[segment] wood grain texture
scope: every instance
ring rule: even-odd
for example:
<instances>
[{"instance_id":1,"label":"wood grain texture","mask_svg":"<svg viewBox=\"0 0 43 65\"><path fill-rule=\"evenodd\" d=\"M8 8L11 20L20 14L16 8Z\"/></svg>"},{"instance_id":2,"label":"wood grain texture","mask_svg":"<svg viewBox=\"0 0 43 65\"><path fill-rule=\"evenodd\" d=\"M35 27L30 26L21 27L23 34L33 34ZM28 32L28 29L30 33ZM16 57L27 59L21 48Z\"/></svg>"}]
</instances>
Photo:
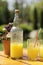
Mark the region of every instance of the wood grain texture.
<instances>
[{"instance_id":1,"label":"wood grain texture","mask_svg":"<svg viewBox=\"0 0 43 65\"><path fill-rule=\"evenodd\" d=\"M11 59L11 58L4 54L4 51L0 51L0 65L43 65L43 62L37 61L30 61L25 59L23 60L24 59L15 60ZM24 50L24 54L23 52L24 56L27 56L27 52L25 48Z\"/></svg>"}]
</instances>

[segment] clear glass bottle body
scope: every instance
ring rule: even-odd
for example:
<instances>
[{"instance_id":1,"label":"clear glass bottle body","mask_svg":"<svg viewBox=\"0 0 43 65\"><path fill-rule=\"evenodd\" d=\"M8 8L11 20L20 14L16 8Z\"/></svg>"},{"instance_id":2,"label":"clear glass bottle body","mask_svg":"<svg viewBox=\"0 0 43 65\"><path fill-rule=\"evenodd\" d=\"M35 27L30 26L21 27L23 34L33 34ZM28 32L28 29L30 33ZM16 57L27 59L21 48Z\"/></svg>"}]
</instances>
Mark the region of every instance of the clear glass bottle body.
<instances>
[{"instance_id":1,"label":"clear glass bottle body","mask_svg":"<svg viewBox=\"0 0 43 65\"><path fill-rule=\"evenodd\" d=\"M15 26L12 27L11 32L11 39L10 52L10 56L13 58L21 58L23 55L23 31L19 26L19 20L18 13L15 13L14 24Z\"/></svg>"}]
</instances>

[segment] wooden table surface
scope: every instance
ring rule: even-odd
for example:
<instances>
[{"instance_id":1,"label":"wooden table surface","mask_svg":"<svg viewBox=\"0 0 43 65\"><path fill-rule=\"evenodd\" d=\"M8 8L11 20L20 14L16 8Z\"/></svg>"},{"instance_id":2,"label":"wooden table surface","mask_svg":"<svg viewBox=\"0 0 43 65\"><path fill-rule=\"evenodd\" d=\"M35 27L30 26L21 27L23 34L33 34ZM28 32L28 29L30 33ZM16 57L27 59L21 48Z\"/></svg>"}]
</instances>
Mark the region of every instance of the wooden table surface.
<instances>
[{"instance_id":1,"label":"wooden table surface","mask_svg":"<svg viewBox=\"0 0 43 65\"><path fill-rule=\"evenodd\" d=\"M26 59L22 59L16 60L11 59L11 58L4 54L4 51L0 51L0 65L43 65L43 62L41 61L30 61ZM24 53L23 53L25 57L27 54L27 52L25 48L24 50Z\"/></svg>"}]
</instances>

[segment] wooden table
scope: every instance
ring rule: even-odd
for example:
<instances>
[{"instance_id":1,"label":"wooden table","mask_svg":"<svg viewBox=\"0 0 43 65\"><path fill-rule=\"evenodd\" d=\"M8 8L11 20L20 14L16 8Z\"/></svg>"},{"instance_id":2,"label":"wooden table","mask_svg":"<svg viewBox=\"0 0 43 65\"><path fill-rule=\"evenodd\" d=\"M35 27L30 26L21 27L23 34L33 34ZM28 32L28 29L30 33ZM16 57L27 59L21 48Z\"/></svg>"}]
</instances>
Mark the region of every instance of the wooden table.
<instances>
[{"instance_id":1,"label":"wooden table","mask_svg":"<svg viewBox=\"0 0 43 65\"><path fill-rule=\"evenodd\" d=\"M43 62L39 61L31 61L24 59L14 60L10 58L6 55L5 56L4 51L0 51L0 65L43 65ZM24 49L24 54L23 52L24 56L28 54L27 53L26 49Z\"/></svg>"}]
</instances>

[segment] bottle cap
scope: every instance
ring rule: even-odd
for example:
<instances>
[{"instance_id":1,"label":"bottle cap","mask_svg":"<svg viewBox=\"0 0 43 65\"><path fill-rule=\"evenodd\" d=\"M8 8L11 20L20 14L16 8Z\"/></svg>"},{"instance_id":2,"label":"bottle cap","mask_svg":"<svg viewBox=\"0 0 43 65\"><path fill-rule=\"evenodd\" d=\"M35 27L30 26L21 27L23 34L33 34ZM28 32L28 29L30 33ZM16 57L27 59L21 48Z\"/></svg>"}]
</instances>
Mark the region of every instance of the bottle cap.
<instances>
[{"instance_id":1,"label":"bottle cap","mask_svg":"<svg viewBox=\"0 0 43 65\"><path fill-rule=\"evenodd\" d=\"M15 9L15 13L19 13L19 10L17 9Z\"/></svg>"}]
</instances>

